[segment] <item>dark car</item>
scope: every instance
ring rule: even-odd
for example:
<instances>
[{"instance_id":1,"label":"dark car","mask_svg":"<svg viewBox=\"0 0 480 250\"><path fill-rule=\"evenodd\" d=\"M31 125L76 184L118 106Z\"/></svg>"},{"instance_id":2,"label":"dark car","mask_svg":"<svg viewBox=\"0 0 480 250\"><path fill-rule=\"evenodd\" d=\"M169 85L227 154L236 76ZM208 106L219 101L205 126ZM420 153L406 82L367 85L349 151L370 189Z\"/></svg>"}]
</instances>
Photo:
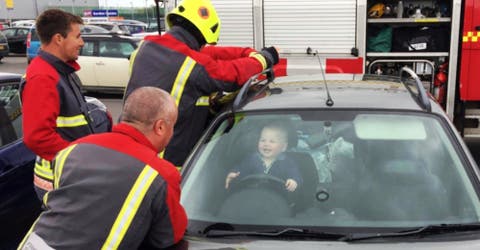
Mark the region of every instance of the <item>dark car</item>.
<instances>
[{"instance_id":1,"label":"dark car","mask_svg":"<svg viewBox=\"0 0 480 250\"><path fill-rule=\"evenodd\" d=\"M26 46L27 38L29 31L30 27L10 27L12 28L7 28L2 31L7 38L10 49L10 52L14 53L25 54L26 52Z\"/></svg>"},{"instance_id":2,"label":"dark car","mask_svg":"<svg viewBox=\"0 0 480 250\"><path fill-rule=\"evenodd\" d=\"M314 75L279 78L267 85L265 80L251 87L245 83L231 106L216 117L189 156L182 169L182 203L186 209L189 220L186 237L175 249L480 249L480 176L475 162L460 136L442 109L425 91L421 82L412 70L403 68L403 77L381 78L377 76L364 76L363 80L322 80L321 76ZM263 151L272 152L273 148L259 150L261 129L274 122L281 123L286 128L283 152L269 164ZM289 174L288 167L296 170L299 174L297 189L292 192L286 190L286 178L273 174L275 161L291 160L283 175ZM260 162L258 172L242 170L238 164L253 164L252 158ZM232 172L240 174L226 187L226 177Z\"/></svg>"},{"instance_id":3,"label":"dark car","mask_svg":"<svg viewBox=\"0 0 480 250\"><path fill-rule=\"evenodd\" d=\"M3 58L3 57L7 56L9 52L9 47L7 39L4 34L0 30L0 62Z\"/></svg>"},{"instance_id":4,"label":"dark car","mask_svg":"<svg viewBox=\"0 0 480 250\"><path fill-rule=\"evenodd\" d=\"M22 115L19 92L19 86L21 75L17 74L0 73L0 202L0 219L1 231L0 249L15 249L30 227L33 222L41 211L41 204L36 195L33 188L33 168L35 156L23 143L22 139Z\"/></svg>"}]
</instances>

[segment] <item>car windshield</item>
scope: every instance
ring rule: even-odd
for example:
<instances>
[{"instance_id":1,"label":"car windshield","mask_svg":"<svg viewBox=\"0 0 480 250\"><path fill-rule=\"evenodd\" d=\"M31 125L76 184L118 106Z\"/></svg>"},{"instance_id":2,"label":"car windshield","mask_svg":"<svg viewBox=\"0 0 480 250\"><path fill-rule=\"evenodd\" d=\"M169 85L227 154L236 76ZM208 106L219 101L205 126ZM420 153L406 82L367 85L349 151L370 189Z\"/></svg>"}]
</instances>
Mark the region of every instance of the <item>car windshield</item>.
<instances>
[{"instance_id":1,"label":"car windshield","mask_svg":"<svg viewBox=\"0 0 480 250\"><path fill-rule=\"evenodd\" d=\"M226 115L215 124L204 142L198 146L183 174L182 193L182 202L189 216L189 227L215 223L225 223L245 227L273 226L282 228L289 227L395 228L414 227L434 224L467 223L479 222L480 214L479 198L471 178L471 167L466 163L464 155L453 141L450 133L437 116L423 113L363 111L355 110L328 111L310 109L278 112L249 112ZM293 192L286 189L288 179L294 179L298 186ZM266 128L274 131L277 126L276 139L264 135ZM275 140L283 142L283 147L265 146L269 142L275 144ZM237 173L226 188L227 175ZM277 149L280 153L273 158Z\"/></svg>"}]
</instances>

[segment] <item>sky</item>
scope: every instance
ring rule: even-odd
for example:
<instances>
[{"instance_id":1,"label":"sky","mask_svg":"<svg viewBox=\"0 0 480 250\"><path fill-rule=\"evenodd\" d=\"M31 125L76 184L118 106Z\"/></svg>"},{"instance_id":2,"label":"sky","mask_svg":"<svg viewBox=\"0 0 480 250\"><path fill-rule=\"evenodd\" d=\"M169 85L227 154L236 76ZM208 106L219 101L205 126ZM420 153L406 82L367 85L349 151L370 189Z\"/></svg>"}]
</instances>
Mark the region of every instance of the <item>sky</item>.
<instances>
[{"instance_id":1,"label":"sky","mask_svg":"<svg viewBox=\"0 0 480 250\"><path fill-rule=\"evenodd\" d=\"M140 7L151 6L155 5L155 4L154 0L99 0L100 7L104 7L108 6L110 8L117 7L131 7L132 5L135 7Z\"/></svg>"}]
</instances>

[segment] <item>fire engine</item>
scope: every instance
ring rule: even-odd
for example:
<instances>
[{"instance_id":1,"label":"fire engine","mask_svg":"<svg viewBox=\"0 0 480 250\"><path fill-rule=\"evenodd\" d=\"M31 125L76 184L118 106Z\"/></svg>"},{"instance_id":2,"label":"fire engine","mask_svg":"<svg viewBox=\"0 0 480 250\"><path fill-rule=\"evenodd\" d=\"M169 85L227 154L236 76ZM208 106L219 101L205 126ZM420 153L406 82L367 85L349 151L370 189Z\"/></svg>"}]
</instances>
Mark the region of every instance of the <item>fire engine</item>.
<instances>
[{"instance_id":1,"label":"fire engine","mask_svg":"<svg viewBox=\"0 0 480 250\"><path fill-rule=\"evenodd\" d=\"M475 0L310 0L211 0L217 11L221 21L221 31L219 45L249 46L258 49L267 46L276 46L280 51L282 57L287 59L287 74L310 73L318 73L323 69L327 74L327 78L354 79L361 78L363 74L373 74L396 75L403 66L410 66L422 79L426 88L443 106L447 114L465 137L480 137L480 73L477 69L480 62L480 1ZM174 8L177 1L162 1L167 12ZM317 56L322 59L320 65Z\"/></svg>"}]
</instances>

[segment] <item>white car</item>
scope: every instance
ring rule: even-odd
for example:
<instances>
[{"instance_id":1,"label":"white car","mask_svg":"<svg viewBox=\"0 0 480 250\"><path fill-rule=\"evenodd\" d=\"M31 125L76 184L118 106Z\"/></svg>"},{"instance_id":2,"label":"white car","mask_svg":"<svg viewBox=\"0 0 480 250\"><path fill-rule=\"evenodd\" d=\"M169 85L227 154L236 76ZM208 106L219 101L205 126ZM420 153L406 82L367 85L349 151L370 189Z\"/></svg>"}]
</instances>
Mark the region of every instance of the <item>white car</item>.
<instances>
[{"instance_id":1,"label":"white car","mask_svg":"<svg viewBox=\"0 0 480 250\"><path fill-rule=\"evenodd\" d=\"M122 92L129 81L129 59L131 54L137 47L137 41L131 37L108 34L102 34L90 35L86 34L81 36L85 43L80 53L78 60L81 68L77 73L82 83L83 90L91 91Z\"/></svg>"}]
</instances>

